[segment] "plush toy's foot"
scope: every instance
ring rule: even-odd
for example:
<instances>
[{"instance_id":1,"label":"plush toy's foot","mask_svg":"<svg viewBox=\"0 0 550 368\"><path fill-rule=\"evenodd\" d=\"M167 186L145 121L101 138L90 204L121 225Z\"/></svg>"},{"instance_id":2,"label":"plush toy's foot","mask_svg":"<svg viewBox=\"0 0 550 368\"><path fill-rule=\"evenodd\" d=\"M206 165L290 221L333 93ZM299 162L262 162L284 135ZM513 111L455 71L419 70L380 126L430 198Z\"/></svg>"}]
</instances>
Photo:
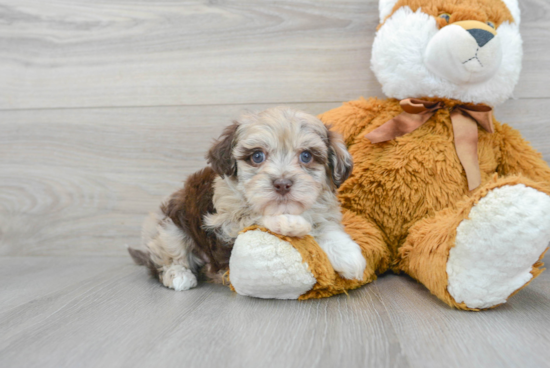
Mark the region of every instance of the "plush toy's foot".
<instances>
[{"instance_id":1,"label":"plush toy's foot","mask_svg":"<svg viewBox=\"0 0 550 368\"><path fill-rule=\"evenodd\" d=\"M545 192L544 188L526 178L520 177L509 177L492 180L462 202L458 203L454 209L446 209L439 212L433 217L424 219L411 228L407 240L398 252L401 258L399 265L401 269L424 284L432 293L451 306L466 310L478 310L490 308L506 302L508 298L531 281L542 272L542 257L550 242L550 197Z\"/></svg>"},{"instance_id":2,"label":"plush toy's foot","mask_svg":"<svg viewBox=\"0 0 550 368\"><path fill-rule=\"evenodd\" d=\"M230 283L238 294L262 298L289 299L296 299L311 289L318 281L308 269L308 265L304 263L301 255L291 244L269 233L259 230L251 230L239 235L234 245L230 260Z\"/></svg>"},{"instance_id":3,"label":"plush toy's foot","mask_svg":"<svg viewBox=\"0 0 550 368\"><path fill-rule=\"evenodd\" d=\"M446 269L448 276L448 292L459 303L464 303L470 308L488 308L504 303L510 295L521 288L533 278L532 267L539 259L550 243L550 196L531 188L520 184L493 189L472 208L469 214L469 218L462 221L457 229L455 245L450 251Z\"/></svg>"}]
</instances>

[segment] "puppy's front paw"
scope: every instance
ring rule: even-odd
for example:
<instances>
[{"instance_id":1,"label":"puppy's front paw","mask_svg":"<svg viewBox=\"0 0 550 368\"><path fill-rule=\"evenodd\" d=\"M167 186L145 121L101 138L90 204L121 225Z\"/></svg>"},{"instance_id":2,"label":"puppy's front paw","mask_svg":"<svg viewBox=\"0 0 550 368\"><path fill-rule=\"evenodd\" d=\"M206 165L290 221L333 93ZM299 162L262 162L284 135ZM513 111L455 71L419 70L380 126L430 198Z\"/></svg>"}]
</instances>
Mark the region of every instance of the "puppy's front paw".
<instances>
[{"instance_id":1,"label":"puppy's front paw","mask_svg":"<svg viewBox=\"0 0 550 368\"><path fill-rule=\"evenodd\" d=\"M366 265L366 261L360 251L356 253L349 254L346 260L339 266L339 270L335 268L335 269L340 275L342 277L346 279L356 279L360 281L363 280L363 276Z\"/></svg>"},{"instance_id":2,"label":"puppy's front paw","mask_svg":"<svg viewBox=\"0 0 550 368\"><path fill-rule=\"evenodd\" d=\"M265 216L262 221L263 225L268 229L274 233L286 236L297 237L301 237L307 235L311 230L311 224L301 216L293 215L279 215L275 216Z\"/></svg>"},{"instance_id":3,"label":"puppy's front paw","mask_svg":"<svg viewBox=\"0 0 550 368\"><path fill-rule=\"evenodd\" d=\"M325 251L335 271L339 273L342 278L349 279L356 279L361 281L366 267L366 261L358 244L356 244L346 233L332 233L321 246Z\"/></svg>"}]
</instances>

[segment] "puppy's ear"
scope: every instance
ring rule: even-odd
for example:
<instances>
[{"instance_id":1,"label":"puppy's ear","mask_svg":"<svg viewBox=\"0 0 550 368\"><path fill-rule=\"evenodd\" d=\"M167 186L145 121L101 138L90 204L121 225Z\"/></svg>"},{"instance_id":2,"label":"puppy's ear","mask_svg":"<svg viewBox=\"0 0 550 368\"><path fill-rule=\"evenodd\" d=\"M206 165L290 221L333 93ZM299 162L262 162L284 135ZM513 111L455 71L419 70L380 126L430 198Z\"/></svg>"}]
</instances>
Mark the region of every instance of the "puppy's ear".
<instances>
[{"instance_id":1,"label":"puppy's ear","mask_svg":"<svg viewBox=\"0 0 550 368\"><path fill-rule=\"evenodd\" d=\"M237 165L232 153L234 147L236 142L236 135L239 124L238 122L232 122L234 123L226 128L210 149L206 157L207 161L215 172L222 177L236 175L237 171Z\"/></svg>"},{"instance_id":2,"label":"puppy's ear","mask_svg":"<svg viewBox=\"0 0 550 368\"><path fill-rule=\"evenodd\" d=\"M326 126L328 142L327 141L328 149L328 167L331 175L332 181L337 189L350 175L353 168L353 160L351 155L348 151L342 137L339 133L330 130L330 126Z\"/></svg>"}]
</instances>

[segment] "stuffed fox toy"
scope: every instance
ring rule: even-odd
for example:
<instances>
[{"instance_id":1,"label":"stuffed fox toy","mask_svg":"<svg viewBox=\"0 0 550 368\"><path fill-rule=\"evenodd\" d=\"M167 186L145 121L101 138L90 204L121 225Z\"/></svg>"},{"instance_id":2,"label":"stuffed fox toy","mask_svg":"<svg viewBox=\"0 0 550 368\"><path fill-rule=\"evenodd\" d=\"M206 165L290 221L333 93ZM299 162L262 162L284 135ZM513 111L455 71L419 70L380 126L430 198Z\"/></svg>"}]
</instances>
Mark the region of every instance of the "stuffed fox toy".
<instances>
[{"instance_id":1,"label":"stuffed fox toy","mask_svg":"<svg viewBox=\"0 0 550 368\"><path fill-rule=\"evenodd\" d=\"M242 294L263 297L306 298L328 296L371 282L380 274L390 270L397 273L406 273L423 284L435 295L450 306L466 310L488 309L499 305L542 273L541 260L550 242L550 169L538 153L513 128L495 121L492 108L510 98L521 71L522 43L519 31L520 13L517 0L380 0L380 23L373 46L371 66L388 99L359 99L322 114L319 118L342 134L354 159L355 168L351 176L341 187L339 193L346 230L362 249L367 265L362 283L339 278L312 239L290 239L266 233L260 229L249 229L237 239L230 263L230 277L233 288ZM262 253L249 251L259 245L271 256L261 262ZM278 263L280 269L265 267L266 262ZM286 247L284 252L268 252L278 247ZM263 264L256 269L249 264Z\"/></svg>"}]
</instances>

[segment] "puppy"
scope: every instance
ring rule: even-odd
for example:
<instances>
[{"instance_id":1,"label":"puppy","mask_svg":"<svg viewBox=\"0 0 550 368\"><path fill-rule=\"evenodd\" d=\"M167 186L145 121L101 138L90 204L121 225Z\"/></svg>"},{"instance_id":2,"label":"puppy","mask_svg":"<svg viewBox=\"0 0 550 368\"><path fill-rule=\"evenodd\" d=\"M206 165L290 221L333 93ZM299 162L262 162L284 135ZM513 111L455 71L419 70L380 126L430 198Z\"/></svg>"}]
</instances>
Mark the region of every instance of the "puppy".
<instances>
[{"instance_id":1,"label":"puppy","mask_svg":"<svg viewBox=\"0 0 550 368\"><path fill-rule=\"evenodd\" d=\"M128 248L136 263L148 266L164 285L175 290L187 290L197 285L197 276L202 273L210 280L221 282L228 267L231 250L238 233L246 227L257 224L279 234L299 237L310 233L326 253L335 270L346 279L362 279L366 263L359 247L343 230L339 204L335 193L340 184L351 174L352 159L339 135L331 131L317 118L300 111L278 107L255 114L246 114L226 129L206 155L210 166L190 176L182 189L171 195L145 223L142 236L145 251Z\"/></svg>"}]
</instances>

